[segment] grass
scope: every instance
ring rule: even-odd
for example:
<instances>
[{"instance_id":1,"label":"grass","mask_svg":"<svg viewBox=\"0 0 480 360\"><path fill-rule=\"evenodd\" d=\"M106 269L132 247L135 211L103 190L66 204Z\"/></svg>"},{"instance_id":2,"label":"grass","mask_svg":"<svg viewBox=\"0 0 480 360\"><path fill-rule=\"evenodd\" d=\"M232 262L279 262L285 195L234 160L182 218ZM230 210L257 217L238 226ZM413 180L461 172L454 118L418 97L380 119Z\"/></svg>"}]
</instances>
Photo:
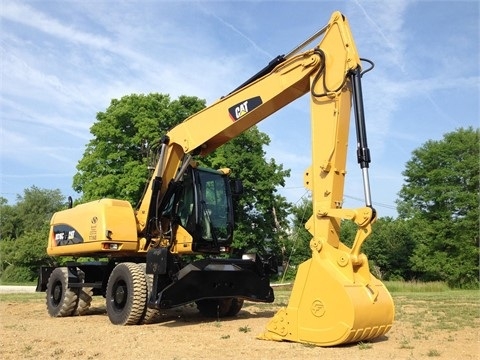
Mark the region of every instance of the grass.
<instances>
[{"instance_id":1,"label":"grass","mask_svg":"<svg viewBox=\"0 0 480 360\"><path fill-rule=\"evenodd\" d=\"M41 292L37 293L26 293L4 294L0 294L0 303L5 302L28 302L36 300L44 300L45 298L45 293Z\"/></svg>"},{"instance_id":2,"label":"grass","mask_svg":"<svg viewBox=\"0 0 480 360\"><path fill-rule=\"evenodd\" d=\"M396 307L396 321L409 322L419 329L423 329L425 334L433 330L439 330L454 331L469 327L480 327L480 313L479 292L474 290L450 290L448 291L411 293L413 292L395 293L393 295Z\"/></svg>"},{"instance_id":3,"label":"grass","mask_svg":"<svg viewBox=\"0 0 480 360\"><path fill-rule=\"evenodd\" d=\"M447 333L467 328L480 328L480 292L476 290L451 290L444 283L438 282L429 283L411 282L385 282L392 295L395 305L395 322L409 323L417 329L413 338L404 338L399 343L399 348L412 349L412 340L427 340L432 331L438 330L447 332L446 341L456 341ZM291 291L291 286L283 286L275 289L275 302L271 304L246 302L244 306L246 308L253 306L269 311L275 312L281 307L287 307ZM12 302L44 302L45 293L20 293L18 294L0 294L0 304ZM250 327L244 326L239 328L239 332L250 332ZM220 327L222 322L216 322L214 326Z\"/></svg>"},{"instance_id":4,"label":"grass","mask_svg":"<svg viewBox=\"0 0 480 360\"><path fill-rule=\"evenodd\" d=\"M359 350L365 350L370 349L374 346L370 343L366 342L359 342L358 345Z\"/></svg>"},{"instance_id":5,"label":"grass","mask_svg":"<svg viewBox=\"0 0 480 360\"><path fill-rule=\"evenodd\" d=\"M437 357L441 355L439 351L435 349L431 349L427 352L427 356L430 357Z\"/></svg>"},{"instance_id":6,"label":"grass","mask_svg":"<svg viewBox=\"0 0 480 360\"><path fill-rule=\"evenodd\" d=\"M408 339L404 337L400 343L400 349L413 349L414 347Z\"/></svg>"},{"instance_id":7,"label":"grass","mask_svg":"<svg viewBox=\"0 0 480 360\"><path fill-rule=\"evenodd\" d=\"M429 293L427 292L441 292L450 290L447 284L443 282L424 282L408 281L410 282L402 281L385 281L384 283L388 290L393 293L402 292Z\"/></svg>"},{"instance_id":8,"label":"grass","mask_svg":"<svg viewBox=\"0 0 480 360\"><path fill-rule=\"evenodd\" d=\"M251 328L247 325L245 326L239 327L238 331L239 330L241 332L242 332L246 333L251 331Z\"/></svg>"},{"instance_id":9,"label":"grass","mask_svg":"<svg viewBox=\"0 0 480 360\"><path fill-rule=\"evenodd\" d=\"M35 286L37 285L37 281L23 282L18 282L4 281L0 281L0 285L11 286Z\"/></svg>"}]
</instances>

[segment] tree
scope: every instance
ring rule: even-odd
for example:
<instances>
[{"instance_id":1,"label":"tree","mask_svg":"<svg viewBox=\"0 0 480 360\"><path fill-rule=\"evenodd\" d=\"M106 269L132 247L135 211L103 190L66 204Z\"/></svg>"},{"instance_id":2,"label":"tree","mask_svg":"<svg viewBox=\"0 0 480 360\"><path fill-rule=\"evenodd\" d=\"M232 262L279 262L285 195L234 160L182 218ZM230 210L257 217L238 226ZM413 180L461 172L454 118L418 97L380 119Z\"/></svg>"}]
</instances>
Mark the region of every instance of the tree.
<instances>
[{"instance_id":1,"label":"tree","mask_svg":"<svg viewBox=\"0 0 480 360\"><path fill-rule=\"evenodd\" d=\"M0 240L11 238L14 239L20 235L21 228L19 224L20 220L21 220L18 215L14 206L8 204L7 198L0 197L0 229L1 227L0 236Z\"/></svg>"},{"instance_id":2,"label":"tree","mask_svg":"<svg viewBox=\"0 0 480 360\"><path fill-rule=\"evenodd\" d=\"M46 253L49 229L49 221L54 212L58 211L65 207L65 199L59 190L41 189L34 186L25 190L23 195L18 195L16 204L11 206L2 201L1 205L2 219L2 234L5 227L7 234L3 234L0 243L0 272L1 280L15 282L32 280L37 276L39 265L47 265L51 263L51 259Z\"/></svg>"},{"instance_id":3,"label":"tree","mask_svg":"<svg viewBox=\"0 0 480 360\"><path fill-rule=\"evenodd\" d=\"M273 159L266 160L263 148L271 142L267 134L260 132L257 127L254 127L220 147L213 153L201 160L202 165L212 168L229 167L232 171L231 177L243 180L244 192L239 198L235 207L236 226L233 246L244 251L252 248L261 253L272 252L279 253L279 239L284 236L288 226L287 213L288 205L285 199L277 193L277 187L285 185L284 178L289 175L289 170L284 170L282 165L277 165Z\"/></svg>"},{"instance_id":4,"label":"tree","mask_svg":"<svg viewBox=\"0 0 480 360\"><path fill-rule=\"evenodd\" d=\"M445 135L441 141L428 141L422 146L414 151L411 159L407 163L404 171L405 183L399 192L398 211L401 218L410 220L416 241L415 249L411 259L413 270L417 271L425 280L443 280L454 286L466 287L474 284L478 285L479 259L479 170L478 160L479 152L479 129L462 128Z\"/></svg>"},{"instance_id":5,"label":"tree","mask_svg":"<svg viewBox=\"0 0 480 360\"><path fill-rule=\"evenodd\" d=\"M292 207L291 212L292 217L291 232L290 236L283 241L284 255L284 271L286 271L285 278L289 280L295 277L297 266L311 257L310 241L312 237L310 233L305 228L306 221L311 217L313 209L311 199L303 199L301 203Z\"/></svg>"},{"instance_id":6,"label":"tree","mask_svg":"<svg viewBox=\"0 0 480 360\"><path fill-rule=\"evenodd\" d=\"M371 272L382 279L388 280L411 279L415 276L410 267L410 257L413 251L414 244L408 222L387 217L378 219L372 226L372 233L363 244L361 251L367 255L370 265ZM288 272L286 278L293 278L295 269L298 265L311 257L310 242L312 235L304 228L304 224L312 214L312 206L311 199L305 199L302 203L292 208L292 232L285 244L285 251L288 264ZM353 221L342 220L340 230L340 240L348 247L352 247L358 227Z\"/></svg>"},{"instance_id":7,"label":"tree","mask_svg":"<svg viewBox=\"0 0 480 360\"><path fill-rule=\"evenodd\" d=\"M83 193L81 202L106 197L129 200L133 205L139 201L145 184L149 178L147 166L151 164L151 156L157 152L159 139L171 128L205 107L205 101L194 97L181 96L178 100L170 101L170 96L161 94L139 95L134 94L118 100L112 100L107 111L98 113L97 120L91 128L93 138L88 144L83 157L78 163L73 185L75 190ZM232 176L243 181L246 193L238 200L236 209L237 225L235 232L235 246L244 250L254 248L260 251L267 249L277 251L277 241L286 225L286 200L276 193L277 186L284 185L284 177L290 174L273 160L267 161L262 147L269 144L270 138L255 127L221 147L207 157L200 160L203 165L213 168L230 167L233 172Z\"/></svg>"},{"instance_id":8,"label":"tree","mask_svg":"<svg viewBox=\"0 0 480 360\"><path fill-rule=\"evenodd\" d=\"M415 244L414 239L412 235L409 221L385 217L377 220L372 226L372 233L362 247L363 251L368 257L371 267L373 273L382 279L387 280L412 280L416 275L411 268L410 258L413 252Z\"/></svg>"},{"instance_id":9,"label":"tree","mask_svg":"<svg viewBox=\"0 0 480 360\"><path fill-rule=\"evenodd\" d=\"M195 97L181 96L176 100L171 101L168 95L154 93L147 95L138 95L134 94L126 96L119 100L113 99L105 112L99 112L90 130L93 138L87 145L84 155L77 165L78 172L74 175L73 184L74 190L82 193L81 202L89 201L106 197L128 200L134 205L139 201L148 176L148 165L151 165L151 157L155 154L162 136L171 128L205 107L205 101Z\"/></svg>"}]
</instances>

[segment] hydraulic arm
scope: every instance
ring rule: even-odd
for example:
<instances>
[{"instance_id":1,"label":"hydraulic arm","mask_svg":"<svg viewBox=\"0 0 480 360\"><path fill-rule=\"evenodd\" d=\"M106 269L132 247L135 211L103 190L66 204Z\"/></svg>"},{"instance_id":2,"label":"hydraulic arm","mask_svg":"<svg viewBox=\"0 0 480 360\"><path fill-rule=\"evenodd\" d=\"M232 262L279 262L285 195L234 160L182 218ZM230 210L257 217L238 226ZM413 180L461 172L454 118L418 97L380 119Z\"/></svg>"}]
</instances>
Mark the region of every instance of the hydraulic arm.
<instances>
[{"instance_id":1,"label":"hydraulic arm","mask_svg":"<svg viewBox=\"0 0 480 360\"><path fill-rule=\"evenodd\" d=\"M174 128L168 133L157 168L158 179L174 179L185 160L186 154L207 154L301 96L309 93L311 108L312 163L304 177L305 186L312 192L313 215L305 225L313 237L310 243L313 257L299 267L288 307L275 315L260 338L274 340L285 340L312 343L325 346L373 338L386 333L392 325L394 312L393 301L385 286L370 273L367 258L360 250L362 244L371 232L371 225L376 216L371 200L368 172L370 157L366 134L361 85L361 62L346 19L341 13L335 12L327 25L315 35L323 37L318 46L307 51L299 52L307 43L302 44L285 56L280 56L230 94ZM342 209L351 107L353 100L357 138L357 157L363 174L365 206L357 209ZM340 224L343 220L354 221L359 227L352 249L339 240ZM141 206L138 215L140 231L149 223L148 214L149 200L155 198L153 192ZM161 181L159 194L168 193L168 184Z\"/></svg>"},{"instance_id":2,"label":"hydraulic arm","mask_svg":"<svg viewBox=\"0 0 480 360\"><path fill-rule=\"evenodd\" d=\"M370 233L376 214L372 206L368 173L370 155L367 143L361 84L361 66L349 30L347 21L338 13L334 13L326 28L324 39L316 50L320 55L322 65L310 77L312 156L312 166L305 172L304 185L312 192L313 214L305 225L312 236L310 244L313 257L299 266L288 306L280 310L269 323L260 338L270 340L286 340L328 346L375 338L388 332L393 322L394 308L392 298L383 284L370 273L367 257L360 252L361 246ZM357 158L362 170L365 196L365 207L354 209L342 209L344 182L346 171L346 155L350 118L350 107L353 99L357 140ZM339 239L341 220L355 221L358 229L352 248L348 248Z\"/></svg>"}]
</instances>

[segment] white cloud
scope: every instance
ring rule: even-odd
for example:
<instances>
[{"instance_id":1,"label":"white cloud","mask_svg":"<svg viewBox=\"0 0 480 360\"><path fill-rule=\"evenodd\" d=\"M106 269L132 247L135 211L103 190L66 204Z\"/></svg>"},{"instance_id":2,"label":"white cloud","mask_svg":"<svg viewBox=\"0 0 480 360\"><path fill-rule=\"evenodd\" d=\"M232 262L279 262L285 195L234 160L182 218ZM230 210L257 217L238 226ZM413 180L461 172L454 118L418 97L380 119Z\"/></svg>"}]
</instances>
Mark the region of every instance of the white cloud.
<instances>
[{"instance_id":1,"label":"white cloud","mask_svg":"<svg viewBox=\"0 0 480 360\"><path fill-rule=\"evenodd\" d=\"M111 48L113 44L107 38L86 32L81 32L70 26L67 26L58 21L31 7L17 2L4 1L2 5L2 11L0 15L5 19L31 27L43 32L70 42L72 42L96 48L103 49Z\"/></svg>"},{"instance_id":2,"label":"white cloud","mask_svg":"<svg viewBox=\"0 0 480 360\"><path fill-rule=\"evenodd\" d=\"M72 173L90 136L88 131L98 111L104 111L111 99L134 93L161 92L176 97L183 94L200 96L211 103L237 86L267 63L275 49L286 51L324 23L334 3L278 2L273 12L269 2L130 2L92 1L73 2L3 1L0 16L2 23L0 108L2 135L2 162L8 163L8 174L22 176L24 172L39 174L62 174L64 169L57 169L59 163ZM417 131L417 119L421 118L424 130L439 119L449 126L464 124L464 119L479 115L463 104L463 98L474 104L472 97L478 96L478 54L473 54L479 47L463 27L463 18L438 42L421 43L430 29L434 40L439 24L432 25L433 13L416 14L413 10L436 7L436 3L405 1L374 2L373 1L344 2L360 55L375 60L376 68L364 77L364 93L369 141L373 158L385 161L389 176L393 176L412 149L432 134ZM302 196L303 172L310 162L309 104L303 98L259 126L273 139L266 155L292 169L292 179L287 181L286 192ZM452 97L456 95L455 107L463 111L464 116L452 114ZM5 135L16 147L4 147ZM347 194L355 196L358 189L350 186ZM26 165L18 166L7 162L13 159ZM478 29L478 24L469 23L468 29ZM355 158L348 172L354 174ZM445 129L435 126L437 133ZM385 187L381 180L375 183Z\"/></svg>"}]
</instances>

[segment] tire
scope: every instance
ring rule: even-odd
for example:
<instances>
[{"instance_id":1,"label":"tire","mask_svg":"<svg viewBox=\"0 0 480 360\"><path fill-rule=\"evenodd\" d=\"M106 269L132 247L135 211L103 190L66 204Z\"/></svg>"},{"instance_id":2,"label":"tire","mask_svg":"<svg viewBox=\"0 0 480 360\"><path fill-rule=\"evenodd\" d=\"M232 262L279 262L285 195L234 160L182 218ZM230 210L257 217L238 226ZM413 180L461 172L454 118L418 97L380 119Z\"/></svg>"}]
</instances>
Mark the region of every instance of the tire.
<instances>
[{"instance_id":1,"label":"tire","mask_svg":"<svg viewBox=\"0 0 480 360\"><path fill-rule=\"evenodd\" d=\"M146 264L142 263L138 265L142 268L144 274L147 287L147 293L145 303L145 311L140 322L142 324L151 324L158 321L160 316L160 311L156 309L149 308L147 305L153 286L153 274L146 274Z\"/></svg>"},{"instance_id":2,"label":"tire","mask_svg":"<svg viewBox=\"0 0 480 360\"><path fill-rule=\"evenodd\" d=\"M201 314L207 317L216 318L220 318L232 316L236 315L239 312L243 305L243 300L235 298L224 298L220 299L204 299L196 301L197 308Z\"/></svg>"},{"instance_id":3,"label":"tire","mask_svg":"<svg viewBox=\"0 0 480 360\"><path fill-rule=\"evenodd\" d=\"M74 315L78 304L78 298L77 293L68 287L68 269L65 267L60 267L53 270L47 282L46 299L47 310L50 316L55 317L65 317Z\"/></svg>"},{"instance_id":4,"label":"tire","mask_svg":"<svg viewBox=\"0 0 480 360\"><path fill-rule=\"evenodd\" d=\"M135 263L120 263L115 267L110 275L107 286L106 297L106 307L108 316L111 322L116 325L132 325L137 324L141 321L145 311L146 306L147 286L145 276L141 267Z\"/></svg>"},{"instance_id":5,"label":"tire","mask_svg":"<svg viewBox=\"0 0 480 360\"><path fill-rule=\"evenodd\" d=\"M78 291L78 304L75 310L74 314L80 316L85 314L89 309L91 304L93 292L93 288L89 287L85 287L83 288L79 288Z\"/></svg>"},{"instance_id":6,"label":"tire","mask_svg":"<svg viewBox=\"0 0 480 360\"><path fill-rule=\"evenodd\" d=\"M238 314L238 313L242 308L245 300L237 298L233 298L232 301L230 308L227 313L226 316L228 317L232 317Z\"/></svg>"}]
</instances>

